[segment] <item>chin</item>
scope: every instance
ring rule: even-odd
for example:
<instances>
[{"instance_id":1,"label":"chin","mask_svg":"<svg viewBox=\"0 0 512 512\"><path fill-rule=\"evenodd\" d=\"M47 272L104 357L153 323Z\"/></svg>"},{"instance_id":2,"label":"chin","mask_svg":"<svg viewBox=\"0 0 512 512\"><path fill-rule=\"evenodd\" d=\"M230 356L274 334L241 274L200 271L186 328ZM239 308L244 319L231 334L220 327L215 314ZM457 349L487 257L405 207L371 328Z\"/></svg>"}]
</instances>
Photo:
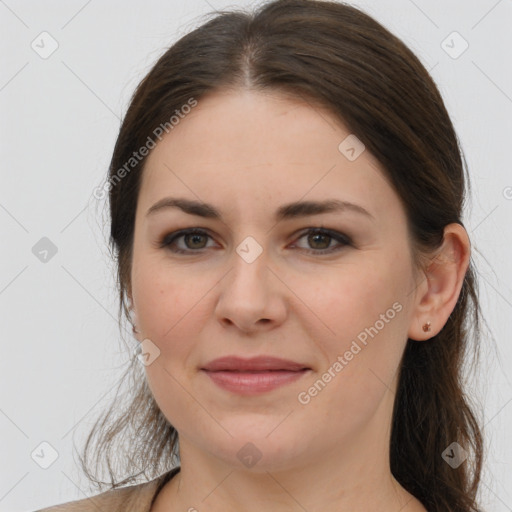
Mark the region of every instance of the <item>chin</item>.
<instances>
[{"instance_id":1,"label":"chin","mask_svg":"<svg viewBox=\"0 0 512 512\"><path fill-rule=\"evenodd\" d=\"M304 443L298 434L297 430L293 431L289 427L278 432L276 428L280 421L273 421L271 428L262 428L261 424L255 428L254 420L250 422L238 422L238 428L225 428L234 436L223 435L221 439L202 439L202 444L207 444L203 448L215 457L221 460L228 466L241 470L246 470L255 473L261 473L286 470L295 467L300 456L300 450L304 450ZM264 422L265 427L268 422ZM215 450L211 450L214 445Z\"/></svg>"}]
</instances>

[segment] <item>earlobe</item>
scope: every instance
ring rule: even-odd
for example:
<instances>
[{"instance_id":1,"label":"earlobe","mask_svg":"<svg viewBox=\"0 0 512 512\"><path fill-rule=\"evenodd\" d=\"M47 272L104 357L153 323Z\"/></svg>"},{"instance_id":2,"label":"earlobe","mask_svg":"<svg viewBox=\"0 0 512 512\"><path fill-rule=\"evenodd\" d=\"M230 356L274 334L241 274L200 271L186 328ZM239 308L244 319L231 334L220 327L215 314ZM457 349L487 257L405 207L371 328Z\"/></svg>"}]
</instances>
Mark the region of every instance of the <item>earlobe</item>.
<instances>
[{"instance_id":1,"label":"earlobe","mask_svg":"<svg viewBox=\"0 0 512 512\"><path fill-rule=\"evenodd\" d=\"M419 341L427 340L438 334L445 325L457 302L469 264L470 254L470 242L465 229L461 224L453 223L445 227L443 243L436 253L426 270L423 277L425 284L420 287L421 292L417 294L414 306L414 312L408 334L409 338Z\"/></svg>"},{"instance_id":2,"label":"earlobe","mask_svg":"<svg viewBox=\"0 0 512 512\"><path fill-rule=\"evenodd\" d=\"M138 336L140 332L137 326L138 325L138 321L137 316L134 305L132 296L128 294L128 309L130 316L130 322L132 326L132 332L135 338L139 341L140 341Z\"/></svg>"}]
</instances>

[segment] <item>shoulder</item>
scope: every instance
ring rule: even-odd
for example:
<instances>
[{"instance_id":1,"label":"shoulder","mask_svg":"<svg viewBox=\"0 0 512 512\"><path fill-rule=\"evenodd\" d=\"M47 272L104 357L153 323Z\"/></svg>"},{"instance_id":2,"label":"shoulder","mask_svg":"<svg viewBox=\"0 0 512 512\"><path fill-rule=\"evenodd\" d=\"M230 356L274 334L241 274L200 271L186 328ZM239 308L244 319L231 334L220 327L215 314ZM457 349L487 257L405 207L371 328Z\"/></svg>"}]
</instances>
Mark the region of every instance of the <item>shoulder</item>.
<instances>
[{"instance_id":1,"label":"shoulder","mask_svg":"<svg viewBox=\"0 0 512 512\"><path fill-rule=\"evenodd\" d=\"M57 505L39 510L36 512L96 512L99 510L111 512L125 510L130 510L144 512L149 509L149 505L156 490L155 479L153 481L106 491L95 496Z\"/></svg>"},{"instance_id":2,"label":"shoulder","mask_svg":"<svg viewBox=\"0 0 512 512\"><path fill-rule=\"evenodd\" d=\"M167 481L179 471L178 467L148 482L128 486L106 491L98 495L65 503L35 511L36 512L98 512L99 510L107 512L149 512L153 501L159 491Z\"/></svg>"}]
</instances>

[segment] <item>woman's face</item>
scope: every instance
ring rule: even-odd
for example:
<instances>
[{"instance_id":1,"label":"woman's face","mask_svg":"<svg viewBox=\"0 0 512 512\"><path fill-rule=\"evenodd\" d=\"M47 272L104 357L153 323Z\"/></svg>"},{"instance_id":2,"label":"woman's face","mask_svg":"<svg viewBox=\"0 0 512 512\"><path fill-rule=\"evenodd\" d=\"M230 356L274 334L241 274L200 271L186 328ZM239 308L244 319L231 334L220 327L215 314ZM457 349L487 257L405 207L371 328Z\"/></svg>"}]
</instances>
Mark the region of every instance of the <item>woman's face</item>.
<instances>
[{"instance_id":1,"label":"woman's face","mask_svg":"<svg viewBox=\"0 0 512 512\"><path fill-rule=\"evenodd\" d=\"M317 457L340 457L352 453L358 461L387 447L397 371L414 315L414 277L405 213L396 193L386 180L376 159L353 139L350 134L328 111L274 94L242 91L206 96L155 146L147 160L137 207L132 268L132 295L139 336L148 355L145 368L150 388L162 412L179 433L181 454L196 452L231 465L251 467L261 471L309 464ZM274 370L244 371L204 371L213 360L230 356L246 359L260 356L275 357L298 363L303 372L278 363ZM208 203L204 211L169 206L147 211L164 199ZM330 201L358 205L334 208L297 206ZM171 239L173 233L194 227L201 233ZM331 234L309 232L322 227Z\"/></svg>"}]
</instances>

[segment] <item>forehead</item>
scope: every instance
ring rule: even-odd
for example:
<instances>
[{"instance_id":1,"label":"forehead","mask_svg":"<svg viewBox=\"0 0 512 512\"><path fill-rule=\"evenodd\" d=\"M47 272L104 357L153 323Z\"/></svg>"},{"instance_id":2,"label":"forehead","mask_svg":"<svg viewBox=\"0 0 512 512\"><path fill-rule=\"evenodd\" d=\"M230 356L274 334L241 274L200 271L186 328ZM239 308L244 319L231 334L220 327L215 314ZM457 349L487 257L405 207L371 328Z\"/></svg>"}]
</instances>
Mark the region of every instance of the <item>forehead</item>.
<instances>
[{"instance_id":1,"label":"forehead","mask_svg":"<svg viewBox=\"0 0 512 512\"><path fill-rule=\"evenodd\" d=\"M389 202L398 199L385 179L378 161L369 151L365 150L354 160L350 161L338 146L352 134L329 110L308 102L278 94L247 91L226 93L214 93L205 97L166 134L149 155L145 167L140 199L147 207L167 194L186 196L210 202L215 198L220 202L250 206L250 202L296 200L307 194L307 199L321 198L327 194L348 200L359 200L369 205L377 215L379 209L389 208Z\"/></svg>"},{"instance_id":2,"label":"forehead","mask_svg":"<svg viewBox=\"0 0 512 512\"><path fill-rule=\"evenodd\" d=\"M218 158L226 162L236 159L237 163L241 161L246 165L268 164L275 161L295 161L307 163L322 162L329 158L336 159L340 156L338 145L350 132L334 114L325 108L308 101L293 98L274 92L257 92L244 90L225 93L212 93L199 100L197 105L175 125L149 157L152 160L168 150L176 157L209 162L209 156L213 154ZM378 166L377 161L368 153L363 159Z\"/></svg>"}]
</instances>

